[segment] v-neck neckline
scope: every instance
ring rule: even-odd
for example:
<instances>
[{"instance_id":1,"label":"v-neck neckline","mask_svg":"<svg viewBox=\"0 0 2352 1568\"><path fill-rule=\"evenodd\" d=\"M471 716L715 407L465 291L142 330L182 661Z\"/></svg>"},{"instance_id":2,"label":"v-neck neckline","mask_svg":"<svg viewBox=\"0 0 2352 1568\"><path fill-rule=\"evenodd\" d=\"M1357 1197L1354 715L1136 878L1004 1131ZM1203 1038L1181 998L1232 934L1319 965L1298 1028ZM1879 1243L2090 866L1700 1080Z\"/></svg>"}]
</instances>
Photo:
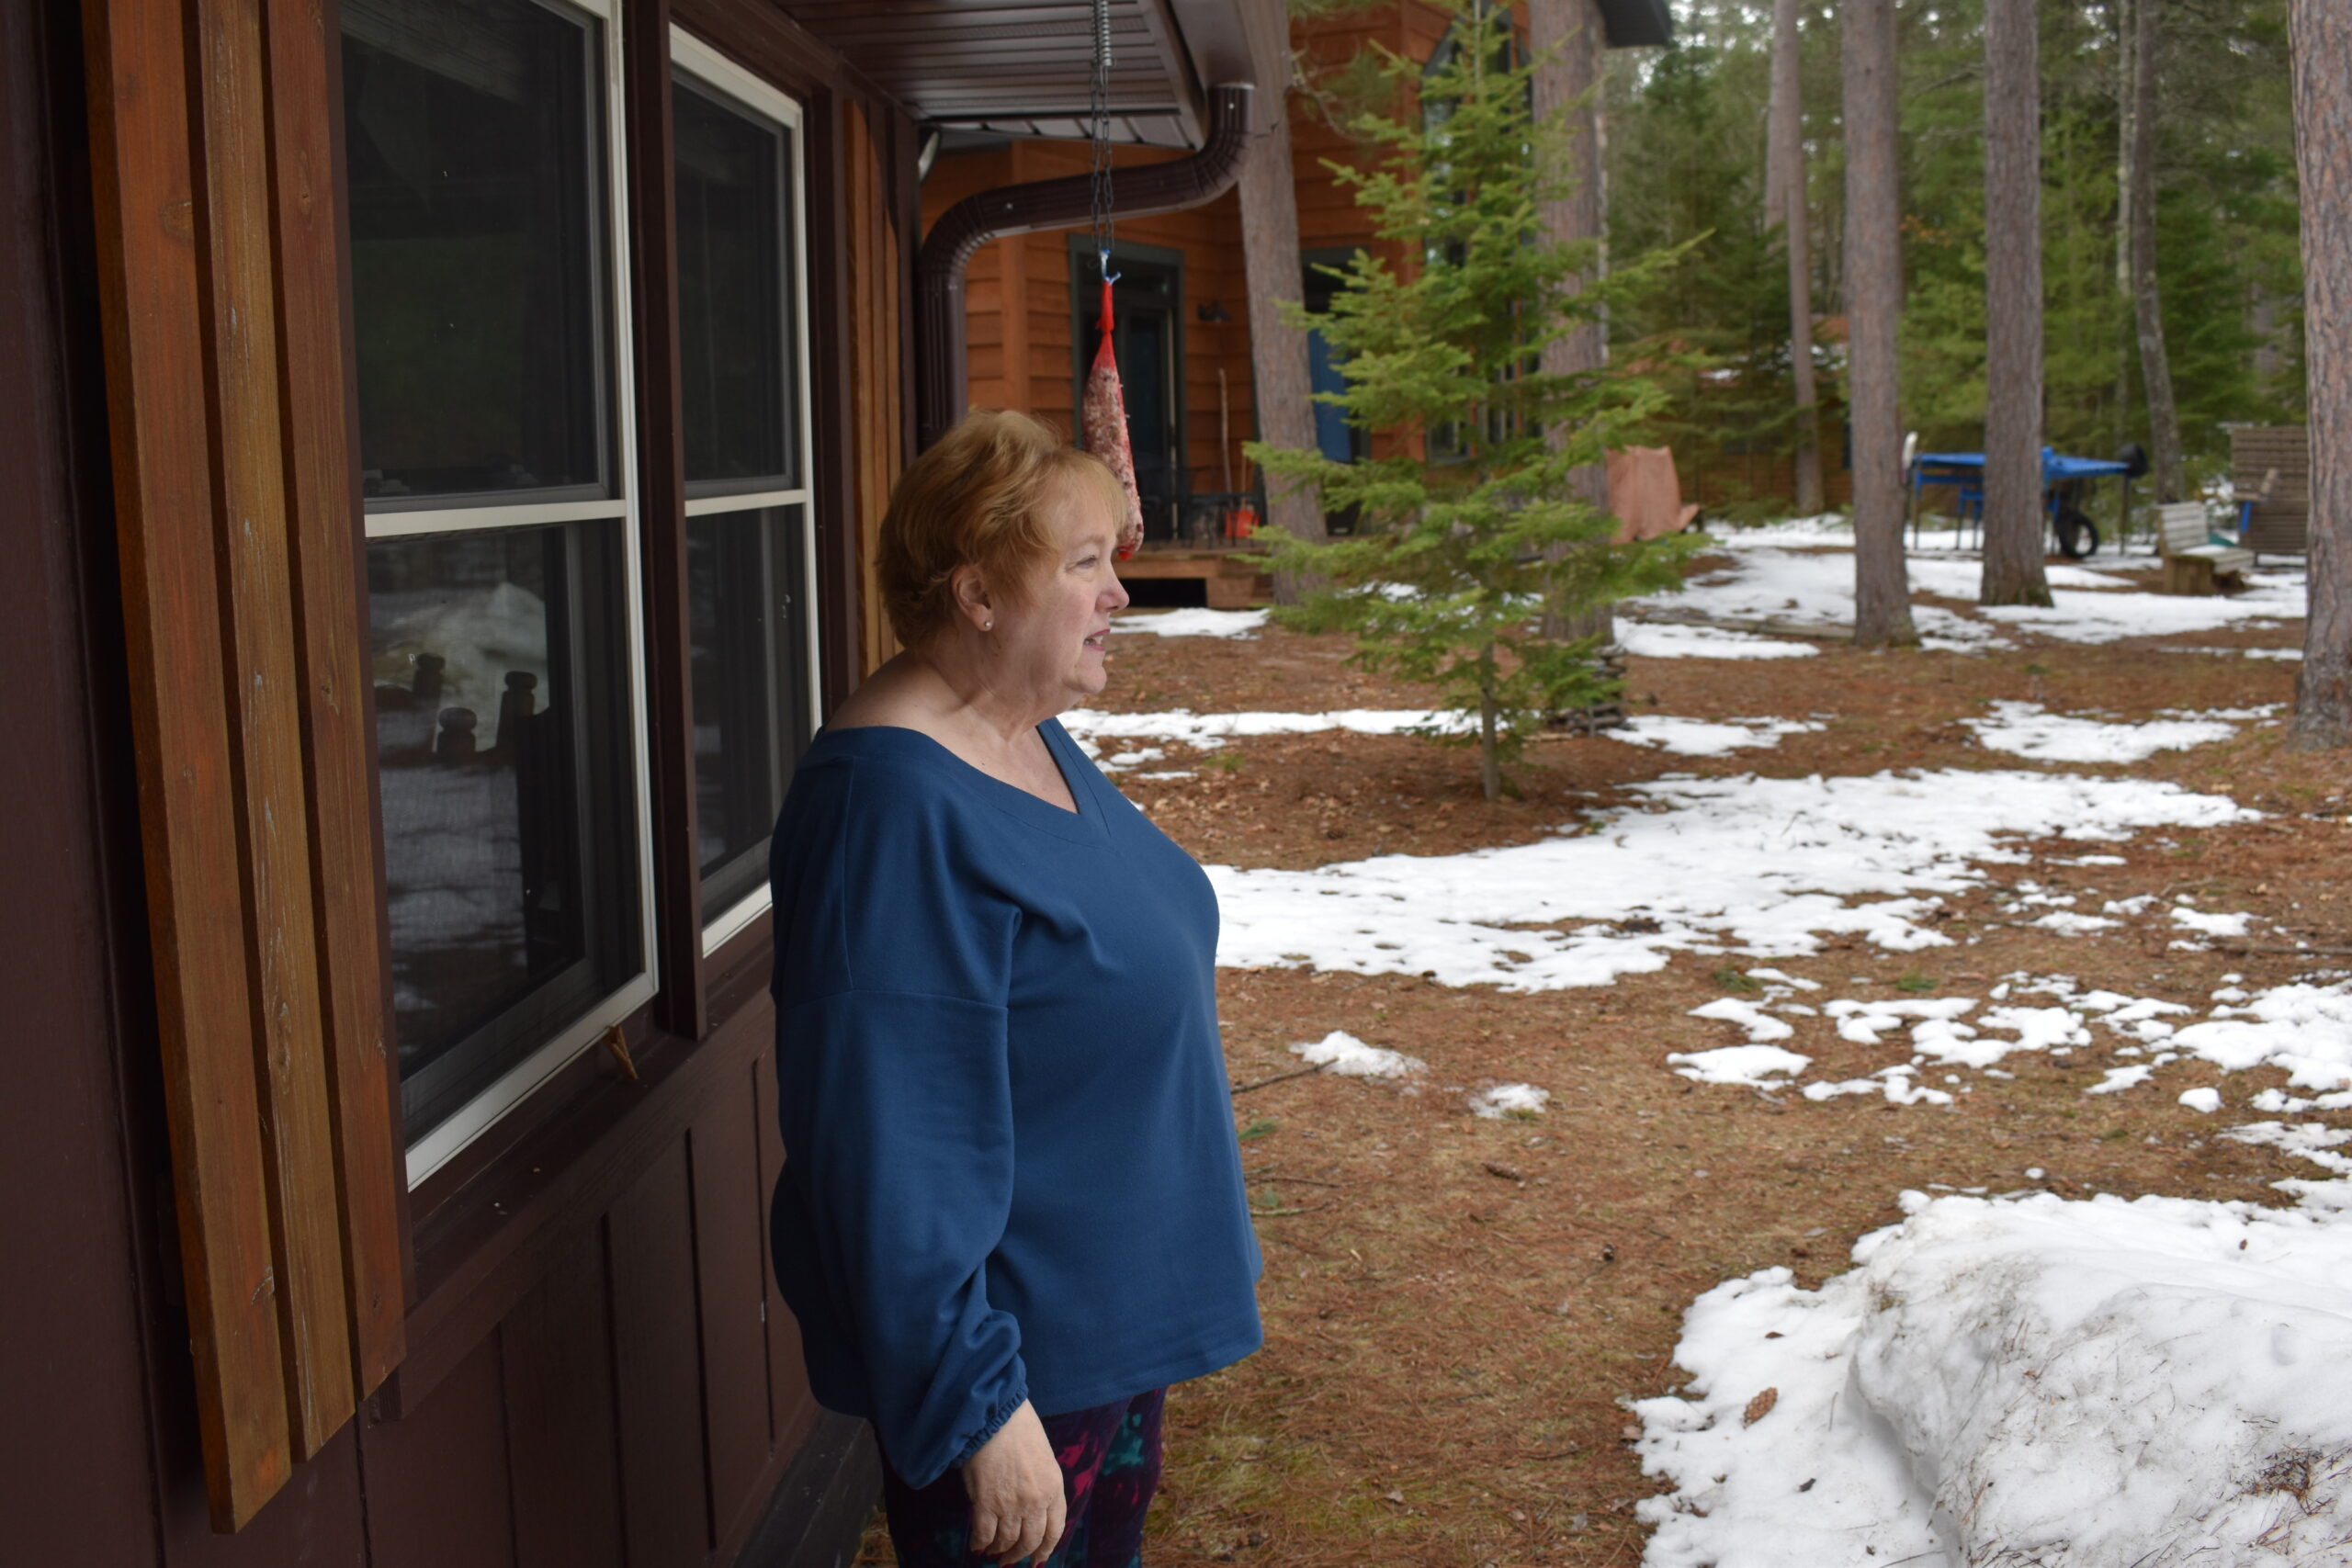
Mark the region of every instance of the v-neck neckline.
<instances>
[{"instance_id":1,"label":"v-neck neckline","mask_svg":"<svg viewBox=\"0 0 2352 1568\"><path fill-rule=\"evenodd\" d=\"M1084 770L1075 765L1082 761L1057 719L1048 718L1035 728L1074 806L1063 807L975 764L927 732L902 725L865 725L840 730L827 729L819 737L843 739L863 733L911 736L925 754L934 752L950 762L957 773L986 785L992 804L1061 837L1090 841L1102 835L1101 803L1090 799Z\"/></svg>"}]
</instances>

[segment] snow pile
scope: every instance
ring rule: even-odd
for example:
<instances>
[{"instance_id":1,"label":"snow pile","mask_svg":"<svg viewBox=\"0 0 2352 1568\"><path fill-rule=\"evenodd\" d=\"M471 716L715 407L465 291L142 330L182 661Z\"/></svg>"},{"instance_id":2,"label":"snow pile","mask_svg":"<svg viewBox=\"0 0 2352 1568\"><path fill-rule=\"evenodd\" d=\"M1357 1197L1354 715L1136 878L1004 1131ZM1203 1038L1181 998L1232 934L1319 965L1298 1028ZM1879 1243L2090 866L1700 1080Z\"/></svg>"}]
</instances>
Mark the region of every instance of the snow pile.
<instances>
[{"instance_id":1,"label":"snow pile","mask_svg":"<svg viewBox=\"0 0 2352 1568\"><path fill-rule=\"evenodd\" d=\"M1717 756L1736 750L1776 746L1782 735L1817 732L1825 727L1816 722L1762 718L1736 718L1718 721L1664 716L1636 716L1627 719L1624 727L1602 731L1610 739L1633 745L1651 747L1679 755Z\"/></svg>"},{"instance_id":2,"label":"snow pile","mask_svg":"<svg viewBox=\"0 0 2352 1568\"><path fill-rule=\"evenodd\" d=\"M1988 1200L1904 1194L1907 1219L1857 1244L1857 1268L1808 1292L1779 1268L1716 1287L1690 1307L1675 1359L1696 1376L1682 1394L1638 1402L1644 1468L1675 1485L1637 1510L1655 1528L1645 1568L1800 1568L1898 1562L1918 1568L2028 1562L2045 1568L2135 1568L2338 1562L2352 1529L2352 1212L2331 1201L2288 1212L2162 1198Z\"/></svg>"},{"instance_id":3,"label":"snow pile","mask_svg":"<svg viewBox=\"0 0 2352 1568\"><path fill-rule=\"evenodd\" d=\"M1476 1091L1468 1097L1467 1107L1481 1119L1525 1118L1543 1114L1550 1098L1550 1091L1526 1083L1504 1083Z\"/></svg>"},{"instance_id":4,"label":"snow pile","mask_svg":"<svg viewBox=\"0 0 2352 1568\"><path fill-rule=\"evenodd\" d=\"M2049 713L2040 703L1996 700L1990 717L1962 720L1985 747L2038 761L2090 763L2128 763L2143 761L2160 750L2186 749L2228 739L2236 732L2232 724L2214 717L2169 718L2141 722L2112 722Z\"/></svg>"},{"instance_id":5,"label":"snow pile","mask_svg":"<svg viewBox=\"0 0 2352 1568\"><path fill-rule=\"evenodd\" d=\"M1820 649L1811 644L1710 626L1628 620L1618 625L1616 639L1629 655L1645 658L1699 658L1764 660L1817 657Z\"/></svg>"},{"instance_id":6,"label":"snow pile","mask_svg":"<svg viewBox=\"0 0 2352 1568\"><path fill-rule=\"evenodd\" d=\"M1425 1070L1423 1061L1386 1048L1371 1045L1342 1031L1332 1031L1319 1042L1293 1043L1289 1049L1311 1066L1321 1066L1338 1076L1395 1079L1403 1078Z\"/></svg>"},{"instance_id":7,"label":"snow pile","mask_svg":"<svg viewBox=\"0 0 2352 1568\"><path fill-rule=\"evenodd\" d=\"M1786 1087L1786 1079L1804 1071L1813 1058L1771 1044L1751 1043L1723 1047L1697 1053L1669 1053L1667 1059L1679 1076L1707 1084Z\"/></svg>"},{"instance_id":8,"label":"snow pile","mask_svg":"<svg viewBox=\"0 0 2352 1568\"><path fill-rule=\"evenodd\" d=\"M1203 637L1251 640L1270 617L1266 609L1227 610L1188 607L1152 612L1124 615L1113 619L1114 631L1124 633L1147 633L1162 637Z\"/></svg>"},{"instance_id":9,"label":"snow pile","mask_svg":"<svg viewBox=\"0 0 2352 1568\"><path fill-rule=\"evenodd\" d=\"M1208 867L1224 917L1217 960L1229 967L1306 965L1360 973L1425 974L1446 985L1489 983L1522 992L1608 983L1622 974L1657 971L1674 952L1731 947L1771 957L1816 952L1821 936L1851 931L1894 951L1951 944L1930 926L1940 895L1970 889L1984 878L1983 865L2026 861L2020 840L2055 835L2084 841L2122 840L2140 829L2216 826L2256 817L2222 796L2193 794L2164 782L2044 774L1952 771L1857 777L1665 779L1634 786L1657 807L1601 813L1576 836L1437 858L1393 855L1304 870Z\"/></svg>"}]
</instances>

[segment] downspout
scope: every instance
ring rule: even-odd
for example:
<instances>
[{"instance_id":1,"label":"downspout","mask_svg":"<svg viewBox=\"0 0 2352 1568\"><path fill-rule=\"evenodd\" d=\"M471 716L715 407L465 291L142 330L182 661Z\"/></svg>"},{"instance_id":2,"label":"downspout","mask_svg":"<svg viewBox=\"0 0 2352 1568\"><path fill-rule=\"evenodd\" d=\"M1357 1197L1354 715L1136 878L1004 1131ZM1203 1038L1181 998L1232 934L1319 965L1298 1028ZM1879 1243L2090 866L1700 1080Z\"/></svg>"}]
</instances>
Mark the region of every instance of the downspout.
<instances>
[{"instance_id":1,"label":"downspout","mask_svg":"<svg viewBox=\"0 0 2352 1568\"><path fill-rule=\"evenodd\" d=\"M964 198L941 217L924 241L917 261L918 448L929 447L963 415L966 406L967 356L964 285L967 263L978 247L998 238L1080 224L1091 217L1092 176L1084 175L995 187ZM1230 82L1212 90L1208 133L1197 152L1165 164L1116 169L1112 175L1112 215L1121 220L1193 208L1215 199L1235 185L1248 145L1252 84Z\"/></svg>"}]
</instances>

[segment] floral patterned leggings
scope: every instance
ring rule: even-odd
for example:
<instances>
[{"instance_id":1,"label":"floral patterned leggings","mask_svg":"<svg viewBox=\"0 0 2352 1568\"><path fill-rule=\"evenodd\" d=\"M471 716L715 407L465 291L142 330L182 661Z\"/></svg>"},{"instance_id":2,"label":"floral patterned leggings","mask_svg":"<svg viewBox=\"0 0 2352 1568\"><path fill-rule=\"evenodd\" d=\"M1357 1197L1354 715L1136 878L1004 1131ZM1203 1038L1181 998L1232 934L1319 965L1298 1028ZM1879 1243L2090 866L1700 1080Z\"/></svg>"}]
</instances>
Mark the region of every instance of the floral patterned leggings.
<instances>
[{"instance_id":1,"label":"floral patterned leggings","mask_svg":"<svg viewBox=\"0 0 2352 1568\"><path fill-rule=\"evenodd\" d=\"M1035 1568L1140 1568L1145 1517L1159 1479L1162 1461L1161 1423L1165 1389L1158 1389L1127 1400L1042 1420L1065 1479L1068 1517L1065 1536L1052 1556ZM885 1461L884 1498L889 1530L899 1568L978 1568L991 1561L967 1549L971 1508L960 1471L951 1469L928 1487L912 1488Z\"/></svg>"}]
</instances>

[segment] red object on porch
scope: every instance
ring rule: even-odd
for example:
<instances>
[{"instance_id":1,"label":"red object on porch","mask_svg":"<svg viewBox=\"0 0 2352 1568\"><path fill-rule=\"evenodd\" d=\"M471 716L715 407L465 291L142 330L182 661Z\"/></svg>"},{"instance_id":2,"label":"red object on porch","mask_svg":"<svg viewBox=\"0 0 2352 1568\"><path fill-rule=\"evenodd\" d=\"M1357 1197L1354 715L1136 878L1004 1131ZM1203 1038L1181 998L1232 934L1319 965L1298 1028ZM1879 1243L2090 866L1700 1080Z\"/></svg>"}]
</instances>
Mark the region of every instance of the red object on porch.
<instances>
[{"instance_id":1,"label":"red object on porch","mask_svg":"<svg viewBox=\"0 0 2352 1568\"><path fill-rule=\"evenodd\" d=\"M1127 499L1127 514L1118 533L1116 555L1123 559L1131 557L1143 540L1144 525L1120 379L1114 350L1113 284L1107 277L1102 284L1098 347L1089 377L1083 402L1082 423L1088 448L1108 464L1119 479Z\"/></svg>"}]
</instances>

